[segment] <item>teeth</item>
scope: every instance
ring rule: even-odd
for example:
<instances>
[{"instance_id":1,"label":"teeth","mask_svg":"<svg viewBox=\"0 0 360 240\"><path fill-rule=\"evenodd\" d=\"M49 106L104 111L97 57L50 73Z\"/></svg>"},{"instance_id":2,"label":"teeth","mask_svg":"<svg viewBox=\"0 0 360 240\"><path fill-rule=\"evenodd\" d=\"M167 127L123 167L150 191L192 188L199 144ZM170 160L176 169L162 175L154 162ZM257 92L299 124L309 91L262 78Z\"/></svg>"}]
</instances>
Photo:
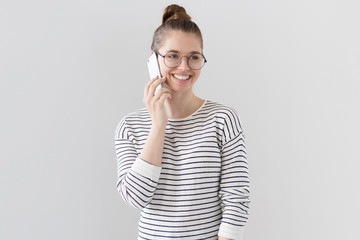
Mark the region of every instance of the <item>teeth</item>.
<instances>
[{"instance_id":1,"label":"teeth","mask_svg":"<svg viewBox=\"0 0 360 240\"><path fill-rule=\"evenodd\" d=\"M182 80L186 80L191 76L189 76L175 75L174 73L175 78Z\"/></svg>"}]
</instances>

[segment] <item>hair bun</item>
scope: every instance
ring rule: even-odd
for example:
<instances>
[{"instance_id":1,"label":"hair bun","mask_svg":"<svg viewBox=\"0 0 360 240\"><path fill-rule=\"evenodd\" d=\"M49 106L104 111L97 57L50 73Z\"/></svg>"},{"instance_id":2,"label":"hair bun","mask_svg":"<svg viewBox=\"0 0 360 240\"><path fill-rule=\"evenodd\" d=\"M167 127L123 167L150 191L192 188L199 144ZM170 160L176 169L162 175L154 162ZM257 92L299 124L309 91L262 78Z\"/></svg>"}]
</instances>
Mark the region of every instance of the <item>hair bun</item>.
<instances>
[{"instance_id":1,"label":"hair bun","mask_svg":"<svg viewBox=\"0 0 360 240\"><path fill-rule=\"evenodd\" d=\"M191 17L187 14L185 9L179 5L173 4L165 8L164 13L163 11L162 24L163 24L170 20L177 19L184 19L190 21L191 21Z\"/></svg>"}]
</instances>

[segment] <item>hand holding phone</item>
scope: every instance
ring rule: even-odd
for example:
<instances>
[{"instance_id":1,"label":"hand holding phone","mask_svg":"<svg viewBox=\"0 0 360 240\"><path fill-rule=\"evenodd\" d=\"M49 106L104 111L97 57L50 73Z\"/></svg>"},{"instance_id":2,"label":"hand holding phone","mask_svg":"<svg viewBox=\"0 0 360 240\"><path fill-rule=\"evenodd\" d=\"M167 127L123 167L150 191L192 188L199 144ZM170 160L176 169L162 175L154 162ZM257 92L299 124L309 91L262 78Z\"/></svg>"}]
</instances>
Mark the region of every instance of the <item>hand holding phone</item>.
<instances>
[{"instance_id":1,"label":"hand holding phone","mask_svg":"<svg viewBox=\"0 0 360 240\"><path fill-rule=\"evenodd\" d=\"M158 62L157 55L156 53L152 53L150 57L147 62L150 78L151 79L155 78L156 77L160 78L162 77L160 71L159 65ZM161 84L156 88L155 93L156 95L156 93L159 89L163 87L163 85Z\"/></svg>"}]
</instances>

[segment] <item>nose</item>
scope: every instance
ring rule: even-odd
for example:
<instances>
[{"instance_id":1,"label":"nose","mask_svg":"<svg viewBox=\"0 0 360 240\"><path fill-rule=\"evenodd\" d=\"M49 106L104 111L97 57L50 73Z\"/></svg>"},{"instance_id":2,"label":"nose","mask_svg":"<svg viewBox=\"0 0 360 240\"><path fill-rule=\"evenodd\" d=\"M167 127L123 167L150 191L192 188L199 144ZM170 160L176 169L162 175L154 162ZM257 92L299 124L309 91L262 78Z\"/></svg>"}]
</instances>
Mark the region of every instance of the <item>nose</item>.
<instances>
[{"instance_id":1,"label":"nose","mask_svg":"<svg viewBox=\"0 0 360 240\"><path fill-rule=\"evenodd\" d=\"M180 69L190 69L189 65L188 64L188 57L186 56L182 56L180 59L180 61L178 67Z\"/></svg>"}]
</instances>

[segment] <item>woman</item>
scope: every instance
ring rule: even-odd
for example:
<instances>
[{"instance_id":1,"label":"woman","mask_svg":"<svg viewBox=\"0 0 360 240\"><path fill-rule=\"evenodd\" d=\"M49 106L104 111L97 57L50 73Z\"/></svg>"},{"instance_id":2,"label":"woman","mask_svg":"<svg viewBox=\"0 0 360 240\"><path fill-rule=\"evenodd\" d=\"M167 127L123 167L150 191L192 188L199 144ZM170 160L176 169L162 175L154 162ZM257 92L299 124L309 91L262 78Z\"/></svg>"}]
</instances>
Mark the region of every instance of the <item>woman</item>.
<instances>
[{"instance_id":1,"label":"woman","mask_svg":"<svg viewBox=\"0 0 360 240\"><path fill-rule=\"evenodd\" d=\"M125 201L141 210L138 239L241 239L243 229L248 218L249 190L249 182L244 137L239 118L235 111L223 105L197 97L193 92L193 86L197 80L206 61L203 52L203 42L200 30L183 8L177 5L170 5L164 11L162 25L155 31L152 46L152 54L157 54L159 66L163 77L152 79L145 87L143 100L146 108L130 114L121 120L116 131L116 148L118 163L118 189ZM164 85L155 95L155 90L160 83Z\"/></svg>"}]
</instances>

